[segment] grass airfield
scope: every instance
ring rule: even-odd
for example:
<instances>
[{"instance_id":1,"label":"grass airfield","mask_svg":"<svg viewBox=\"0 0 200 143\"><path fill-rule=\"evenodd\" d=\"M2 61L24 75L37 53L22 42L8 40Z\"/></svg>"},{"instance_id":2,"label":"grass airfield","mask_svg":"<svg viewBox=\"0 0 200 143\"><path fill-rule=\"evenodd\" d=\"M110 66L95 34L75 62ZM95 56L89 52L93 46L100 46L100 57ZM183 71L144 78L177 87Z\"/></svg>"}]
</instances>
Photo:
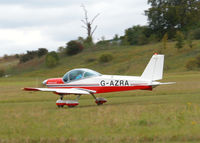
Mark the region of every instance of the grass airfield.
<instances>
[{"instance_id":1,"label":"grass airfield","mask_svg":"<svg viewBox=\"0 0 200 143\"><path fill-rule=\"evenodd\" d=\"M40 86L40 84L45 78L18 77L0 78L0 143L12 142L17 143L25 142L29 143L38 142L46 143L57 142L63 143L70 142L74 143L79 142L89 142L93 143L98 142L118 142L122 143L127 142L200 142L200 72L185 72L183 73L169 73L164 76L164 81L173 81L178 82L174 85L166 85L160 86L151 91L136 91L120 92L96 95L106 98L108 102L102 106L98 106L94 103L94 99L90 96L82 96L79 101L80 105L74 108L70 108L66 107L62 109L57 108L55 103L59 96L51 93L35 92L25 92L20 89L26 86L36 87L34 86ZM73 99L76 97L72 95L70 96L65 96L65 99Z\"/></svg>"},{"instance_id":2,"label":"grass airfield","mask_svg":"<svg viewBox=\"0 0 200 143\"><path fill-rule=\"evenodd\" d=\"M200 72L190 72L186 71L185 64L188 60L197 56L200 51L200 41L194 41L195 46L192 49L186 46L182 50L173 49L175 42L169 42L166 49L162 51L166 57L165 61L164 78L163 82L175 81L177 84L160 86L151 91L131 91L96 95L106 98L108 102L102 106L97 106L91 96L82 96L79 101L80 105L74 108L70 108L66 107L62 109L57 108L55 103L59 96L52 93L34 92L25 92L20 89L24 87L41 87L41 83L44 79L54 77L61 77L65 72L74 68L86 67L106 74L135 75L140 75L143 71L153 53L160 51L161 43L138 46L97 48L92 50L86 49L80 54L73 56L61 56L59 65L51 69L45 67L44 61L44 57L39 59L37 58L20 65L16 59L0 61L0 68L5 68L10 77L6 78L0 78L0 143L35 143L39 142L44 143L53 143L57 142L62 143L97 143L106 142L110 143L151 142L193 142L191 143L200 142ZM98 58L103 54L110 54L114 57L111 62L103 64L98 62ZM65 99L75 99L75 96L65 96Z\"/></svg>"}]
</instances>

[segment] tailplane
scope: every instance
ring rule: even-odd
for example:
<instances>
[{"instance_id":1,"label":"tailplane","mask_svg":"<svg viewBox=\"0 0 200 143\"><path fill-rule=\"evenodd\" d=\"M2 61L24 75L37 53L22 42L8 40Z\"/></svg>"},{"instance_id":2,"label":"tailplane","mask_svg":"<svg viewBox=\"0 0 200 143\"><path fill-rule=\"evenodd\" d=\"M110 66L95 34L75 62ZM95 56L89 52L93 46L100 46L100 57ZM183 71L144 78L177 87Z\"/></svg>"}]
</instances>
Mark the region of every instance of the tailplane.
<instances>
[{"instance_id":1,"label":"tailplane","mask_svg":"<svg viewBox=\"0 0 200 143\"><path fill-rule=\"evenodd\" d=\"M141 78L154 81L157 80L159 80L163 78L163 73L164 59L164 55L162 55L154 54L149 62L141 76Z\"/></svg>"}]
</instances>

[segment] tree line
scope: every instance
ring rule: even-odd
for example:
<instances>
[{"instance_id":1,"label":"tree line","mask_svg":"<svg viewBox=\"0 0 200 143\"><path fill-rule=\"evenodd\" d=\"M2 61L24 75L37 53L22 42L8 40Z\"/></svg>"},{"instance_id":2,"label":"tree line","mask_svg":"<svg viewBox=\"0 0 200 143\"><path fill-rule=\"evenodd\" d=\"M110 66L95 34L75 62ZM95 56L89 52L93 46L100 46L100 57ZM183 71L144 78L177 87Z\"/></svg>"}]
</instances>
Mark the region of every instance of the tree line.
<instances>
[{"instance_id":1,"label":"tree line","mask_svg":"<svg viewBox=\"0 0 200 143\"><path fill-rule=\"evenodd\" d=\"M192 42L193 39L200 39L200 0L148 0L148 4L151 5L149 9L145 10L145 14L148 18L148 25L143 26L137 25L124 30L124 35L120 36L116 35L112 38L114 39L106 40L103 38L95 44L93 41L93 35L97 27L96 25L93 29L92 25L97 17L99 16L99 13L90 20L89 20L88 16L88 12L84 5L80 6L83 8L84 15L84 19L81 20L83 24L83 28L85 28L87 32L87 38L80 37L76 40L72 40L67 43L65 47L59 47L58 52L66 55L73 55L81 52L84 48L88 48L114 44L115 45L143 45L149 43L154 43L162 40L163 45L163 49L166 49L166 44L168 40L177 41L175 47L178 49L182 48L184 44L184 39L186 39L189 46L191 49L193 45ZM25 62L37 56L39 57L48 53L49 52L45 49L42 48L37 51L27 51L27 54L20 56L20 62ZM46 62L49 67L53 66L57 64L59 59L56 52L50 52L46 58Z\"/></svg>"},{"instance_id":2,"label":"tree line","mask_svg":"<svg viewBox=\"0 0 200 143\"><path fill-rule=\"evenodd\" d=\"M160 41L167 37L168 40L175 40L179 39L180 41L180 37L187 40L200 39L200 1L198 0L148 0L148 5L149 3L150 7L148 10L145 10L145 14L148 18L148 24L144 26L137 25L129 28L124 31L124 35L116 38L116 35L113 39L109 40L102 40L97 43L99 43L103 44L116 41L119 43L123 45L143 45L148 43L152 43ZM181 46L177 46L175 47L179 47Z\"/></svg>"}]
</instances>

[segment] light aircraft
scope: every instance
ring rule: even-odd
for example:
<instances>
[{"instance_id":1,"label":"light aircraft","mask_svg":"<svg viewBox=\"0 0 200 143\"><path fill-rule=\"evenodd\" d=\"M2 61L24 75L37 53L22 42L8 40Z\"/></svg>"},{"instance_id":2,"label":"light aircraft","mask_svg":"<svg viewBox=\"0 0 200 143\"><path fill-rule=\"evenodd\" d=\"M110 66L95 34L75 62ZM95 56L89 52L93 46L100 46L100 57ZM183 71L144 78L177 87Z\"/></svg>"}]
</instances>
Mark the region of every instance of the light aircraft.
<instances>
[{"instance_id":1,"label":"light aircraft","mask_svg":"<svg viewBox=\"0 0 200 143\"><path fill-rule=\"evenodd\" d=\"M81 95L92 95L97 105L101 105L108 101L104 98L97 98L94 94L113 92L121 91L136 90L151 90L157 86L162 85L169 84L173 84L173 82L163 83L156 81L159 80L163 79L163 75L164 55L160 55L156 53L155 53L150 60L144 71L141 76L130 76L108 75L104 75L90 69L82 68L78 69L74 69L68 72L61 78L51 78L43 81L43 84L48 88L24 88L24 90L29 91L37 91L52 92L59 95L60 99L56 101L56 105L59 107L64 107L62 106L67 105L69 107L73 107L79 105L78 101ZM77 96L76 100L63 100L63 96L66 95L71 95L69 94L73 94Z\"/></svg>"}]
</instances>

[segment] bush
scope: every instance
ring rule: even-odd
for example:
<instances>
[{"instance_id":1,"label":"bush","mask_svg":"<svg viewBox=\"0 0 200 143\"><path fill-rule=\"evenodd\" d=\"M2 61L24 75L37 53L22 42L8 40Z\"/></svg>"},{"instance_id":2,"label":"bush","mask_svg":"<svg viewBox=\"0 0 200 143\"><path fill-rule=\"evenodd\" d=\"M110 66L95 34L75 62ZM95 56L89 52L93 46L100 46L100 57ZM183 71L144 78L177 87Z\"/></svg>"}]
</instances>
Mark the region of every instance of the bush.
<instances>
[{"instance_id":1,"label":"bush","mask_svg":"<svg viewBox=\"0 0 200 143\"><path fill-rule=\"evenodd\" d=\"M193 59L189 60L186 64L187 65L185 65L188 70L194 70L198 68L200 68L200 55L197 56Z\"/></svg>"},{"instance_id":2,"label":"bush","mask_svg":"<svg viewBox=\"0 0 200 143\"><path fill-rule=\"evenodd\" d=\"M0 77L6 76L5 75L5 71L2 69L0 69Z\"/></svg>"},{"instance_id":3,"label":"bush","mask_svg":"<svg viewBox=\"0 0 200 143\"><path fill-rule=\"evenodd\" d=\"M3 58L6 59L8 59L8 55L6 53Z\"/></svg>"},{"instance_id":4,"label":"bush","mask_svg":"<svg viewBox=\"0 0 200 143\"><path fill-rule=\"evenodd\" d=\"M30 59L29 55L25 54L23 55L21 55L19 61L20 59L20 63L24 63L30 60L31 58Z\"/></svg>"},{"instance_id":5,"label":"bush","mask_svg":"<svg viewBox=\"0 0 200 143\"><path fill-rule=\"evenodd\" d=\"M200 56L199 54L196 58L197 65L200 69Z\"/></svg>"},{"instance_id":6,"label":"bush","mask_svg":"<svg viewBox=\"0 0 200 143\"><path fill-rule=\"evenodd\" d=\"M165 33L162 39L163 49L166 49L167 47L168 35L169 34Z\"/></svg>"},{"instance_id":7,"label":"bush","mask_svg":"<svg viewBox=\"0 0 200 143\"><path fill-rule=\"evenodd\" d=\"M144 34L140 34L138 37L138 41L137 39L138 45L144 45L148 43L148 39Z\"/></svg>"},{"instance_id":8,"label":"bush","mask_svg":"<svg viewBox=\"0 0 200 143\"><path fill-rule=\"evenodd\" d=\"M20 63L24 63L30 60L31 60L37 56L38 52L39 51L27 51L27 53L21 56L20 57Z\"/></svg>"},{"instance_id":9,"label":"bush","mask_svg":"<svg viewBox=\"0 0 200 143\"><path fill-rule=\"evenodd\" d=\"M87 59L86 60L87 63L91 63L97 60L94 58L89 58Z\"/></svg>"},{"instance_id":10,"label":"bush","mask_svg":"<svg viewBox=\"0 0 200 143\"><path fill-rule=\"evenodd\" d=\"M149 38L148 39L148 43L155 43L159 41L159 38L155 35L157 34L151 34Z\"/></svg>"},{"instance_id":11,"label":"bush","mask_svg":"<svg viewBox=\"0 0 200 143\"><path fill-rule=\"evenodd\" d=\"M100 56L99 61L101 63L105 63L110 62L113 58L114 57L110 54L104 54Z\"/></svg>"},{"instance_id":12,"label":"bush","mask_svg":"<svg viewBox=\"0 0 200 143\"><path fill-rule=\"evenodd\" d=\"M66 52L67 55L74 55L80 53L83 49L83 48L82 44L76 41L73 40L67 43Z\"/></svg>"},{"instance_id":13,"label":"bush","mask_svg":"<svg viewBox=\"0 0 200 143\"><path fill-rule=\"evenodd\" d=\"M39 48L37 53L38 57L41 57L47 54L48 52L49 51L45 48Z\"/></svg>"},{"instance_id":14,"label":"bush","mask_svg":"<svg viewBox=\"0 0 200 143\"><path fill-rule=\"evenodd\" d=\"M58 53L64 54L63 53L65 52L65 48L62 46L58 47L58 51L57 49Z\"/></svg>"},{"instance_id":15,"label":"bush","mask_svg":"<svg viewBox=\"0 0 200 143\"><path fill-rule=\"evenodd\" d=\"M36 57L42 57L42 56L47 54L48 52L48 50L44 48L39 48L38 50L32 51L27 51L27 53L22 55L19 57L20 63L24 63L35 58Z\"/></svg>"},{"instance_id":16,"label":"bush","mask_svg":"<svg viewBox=\"0 0 200 143\"><path fill-rule=\"evenodd\" d=\"M195 30L194 29L193 35L194 39L199 40L200 38L200 28L199 28Z\"/></svg>"},{"instance_id":17,"label":"bush","mask_svg":"<svg viewBox=\"0 0 200 143\"><path fill-rule=\"evenodd\" d=\"M179 49L183 48L184 44L184 35L181 33L183 32L177 31L176 36L176 41L177 41L175 46L178 50Z\"/></svg>"},{"instance_id":18,"label":"bush","mask_svg":"<svg viewBox=\"0 0 200 143\"><path fill-rule=\"evenodd\" d=\"M19 54L15 54L15 58L19 59L20 55L19 57Z\"/></svg>"},{"instance_id":19,"label":"bush","mask_svg":"<svg viewBox=\"0 0 200 143\"><path fill-rule=\"evenodd\" d=\"M198 67L197 62L197 60L196 59L192 59L188 61L185 66L187 70L193 70L197 68Z\"/></svg>"},{"instance_id":20,"label":"bush","mask_svg":"<svg viewBox=\"0 0 200 143\"><path fill-rule=\"evenodd\" d=\"M54 51L49 53L48 53L45 60L45 63L47 67L53 67L57 65L59 61L59 58L56 52Z\"/></svg>"},{"instance_id":21,"label":"bush","mask_svg":"<svg viewBox=\"0 0 200 143\"><path fill-rule=\"evenodd\" d=\"M193 45L192 37L188 36L187 41L188 46L191 48L193 48L194 44Z\"/></svg>"}]
</instances>

